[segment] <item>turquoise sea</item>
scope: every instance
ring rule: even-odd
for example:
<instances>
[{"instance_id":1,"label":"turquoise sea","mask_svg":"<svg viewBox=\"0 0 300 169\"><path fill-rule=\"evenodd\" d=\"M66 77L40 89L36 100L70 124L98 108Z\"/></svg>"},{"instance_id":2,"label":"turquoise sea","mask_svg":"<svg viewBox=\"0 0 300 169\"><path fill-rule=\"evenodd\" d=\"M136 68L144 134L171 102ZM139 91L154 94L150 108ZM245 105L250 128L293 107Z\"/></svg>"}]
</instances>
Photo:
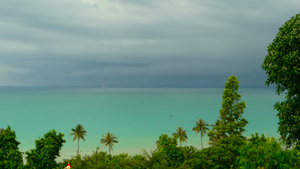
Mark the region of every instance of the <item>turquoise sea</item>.
<instances>
[{"instance_id":1,"label":"turquoise sea","mask_svg":"<svg viewBox=\"0 0 300 169\"><path fill-rule=\"evenodd\" d=\"M161 134L167 134L171 135L175 131L177 126L180 126L187 130L188 141L182 145L190 145L200 148L200 136L195 136L195 132L190 131L195 125L197 120L201 118L212 124L217 120L221 108L223 88L102 88L88 87L84 88L66 87L0 87L0 128L6 128L9 124L16 133L18 141L21 142L20 150L24 152L35 147L34 140L42 136L50 130L54 129L65 134L66 142L61 151L61 156L58 160L76 155L77 145L77 141L73 142L73 137L69 135L76 124L81 124L85 127L87 134L85 142L81 141L80 146L81 155L90 154L98 147L102 147L100 140L105 133L110 132L117 136L119 143L114 146L113 154L125 153L134 154L141 154L143 149L148 151L155 149L155 142ZM246 128L247 132L244 134L247 136L256 132L263 133L267 133L269 136L278 137L277 128L278 120L276 116L277 112L273 110L273 106L276 102L284 99L284 97L275 94L275 89L271 88L240 88L239 92L242 96L242 100L246 102L246 107L244 116L249 122ZM205 146L209 138L204 137ZM107 151L107 147L103 147L101 151Z\"/></svg>"}]
</instances>

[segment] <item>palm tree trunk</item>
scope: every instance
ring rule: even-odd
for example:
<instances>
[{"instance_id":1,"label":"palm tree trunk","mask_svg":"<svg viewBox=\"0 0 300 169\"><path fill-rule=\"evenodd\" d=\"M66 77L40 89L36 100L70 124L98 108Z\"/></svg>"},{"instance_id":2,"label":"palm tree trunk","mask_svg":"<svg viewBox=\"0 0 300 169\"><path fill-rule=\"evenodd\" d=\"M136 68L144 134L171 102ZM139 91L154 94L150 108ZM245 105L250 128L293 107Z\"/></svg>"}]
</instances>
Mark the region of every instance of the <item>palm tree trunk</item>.
<instances>
[{"instance_id":1,"label":"palm tree trunk","mask_svg":"<svg viewBox=\"0 0 300 169\"><path fill-rule=\"evenodd\" d=\"M202 136L201 134L201 146L203 150L203 145Z\"/></svg>"},{"instance_id":2,"label":"palm tree trunk","mask_svg":"<svg viewBox=\"0 0 300 169\"><path fill-rule=\"evenodd\" d=\"M78 146L77 155L79 155L79 138L78 141Z\"/></svg>"}]
</instances>

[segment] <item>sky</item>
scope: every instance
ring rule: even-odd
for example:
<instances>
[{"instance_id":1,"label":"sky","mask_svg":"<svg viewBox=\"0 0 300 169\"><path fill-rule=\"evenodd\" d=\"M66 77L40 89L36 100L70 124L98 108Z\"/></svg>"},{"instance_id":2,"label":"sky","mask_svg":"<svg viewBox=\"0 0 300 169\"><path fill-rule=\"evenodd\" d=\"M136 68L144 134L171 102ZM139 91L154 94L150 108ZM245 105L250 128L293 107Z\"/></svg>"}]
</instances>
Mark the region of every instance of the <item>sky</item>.
<instances>
[{"instance_id":1,"label":"sky","mask_svg":"<svg viewBox=\"0 0 300 169\"><path fill-rule=\"evenodd\" d=\"M261 66L264 58L267 54L267 46L272 42L281 26L293 16L300 12L300 0L229 0L225 1L219 0L102 0L28 0L24 1L14 0L0 0L0 86L94 86L137 87L223 87L229 76L233 75L237 76L241 87L263 87L267 77Z\"/></svg>"}]
</instances>

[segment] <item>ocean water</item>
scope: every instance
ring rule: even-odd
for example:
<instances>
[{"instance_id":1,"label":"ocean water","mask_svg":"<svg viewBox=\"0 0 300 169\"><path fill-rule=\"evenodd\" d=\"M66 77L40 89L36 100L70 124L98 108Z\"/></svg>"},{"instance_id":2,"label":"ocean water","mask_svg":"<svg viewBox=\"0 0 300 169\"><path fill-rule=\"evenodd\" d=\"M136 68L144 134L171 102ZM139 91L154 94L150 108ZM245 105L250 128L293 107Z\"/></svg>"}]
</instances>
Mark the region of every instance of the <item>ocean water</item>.
<instances>
[{"instance_id":1,"label":"ocean water","mask_svg":"<svg viewBox=\"0 0 300 169\"><path fill-rule=\"evenodd\" d=\"M52 129L65 134L66 142L61 151L61 156L58 161L76 155L77 145L77 141L73 141L73 136L70 136L71 129L75 128L76 124L82 124L87 131L87 135L84 142L80 140L80 147L81 155L90 154L98 147L103 151L108 151L107 148L100 145L100 139L105 133L110 132L117 136L119 143L114 146L113 154L126 153L133 155L142 153L142 148L148 151L155 149L155 142L161 134L171 134L175 132L177 126L180 126L187 130L188 141L182 145L190 145L200 148L200 135L196 136L192 129L200 118L206 120L209 124L213 124L217 119L221 108L223 88L88 88L60 87L0 87L0 128L6 128L9 124L16 133L18 141L22 143L19 147L22 152L27 151L35 147L34 141ZM273 137L278 137L277 128L278 120L276 116L277 112L273 110L273 106L276 102L284 99L284 97L276 95L274 89L270 88L240 88L239 92L242 96L241 100L245 101L247 107L243 116L249 121L245 134L247 137L256 132L266 134ZM208 138L204 137L204 145L207 146Z\"/></svg>"}]
</instances>

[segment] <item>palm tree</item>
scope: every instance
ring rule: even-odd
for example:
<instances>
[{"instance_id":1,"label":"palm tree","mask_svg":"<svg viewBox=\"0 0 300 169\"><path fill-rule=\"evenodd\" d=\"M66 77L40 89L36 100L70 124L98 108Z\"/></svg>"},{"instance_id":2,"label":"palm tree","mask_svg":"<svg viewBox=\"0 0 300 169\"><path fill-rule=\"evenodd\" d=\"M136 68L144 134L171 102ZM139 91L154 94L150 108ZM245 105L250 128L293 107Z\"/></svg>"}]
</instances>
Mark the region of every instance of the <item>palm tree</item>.
<instances>
[{"instance_id":1,"label":"palm tree","mask_svg":"<svg viewBox=\"0 0 300 169\"><path fill-rule=\"evenodd\" d=\"M110 156L111 154L112 149L113 151L113 147L114 143L119 143L117 140L118 138L109 132L107 133L106 134L106 135L101 136L104 137L100 140L100 144L105 144L102 146L108 146Z\"/></svg>"},{"instance_id":2,"label":"palm tree","mask_svg":"<svg viewBox=\"0 0 300 169\"><path fill-rule=\"evenodd\" d=\"M184 131L182 127L177 127L176 133L171 134L178 139L179 139L180 143L181 148L182 146L182 142L186 142L188 138L186 131L185 129Z\"/></svg>"},{"instance_id":3,"label":"palm tree","mask_svg":"<svg viewBox=\"0 0 300 169\"><path fill-rule=\"evenodd\" d=\"M69 134L72 135L74 135L73 141L75 141L77 137L78 141L78 146L77 155L79 155L79 142L81 138L84 142L85 140L84 136L85 137L87 132L81 124L77 124L75 130L74 128L70 130L73 132Z\"/></svg>"},{"instance_id":4,"label":"palm tree","mask_svg":"<svg viewBox=\"0 0 300 169\"><path fill-rule=\"evenodd\" d=\"M209 124L207 124L205 120L199 119L200 120L196 121L196 126L191 130L196 132L196 136L200 131L201 133L201 146L203 150L203 146L202 137L204 137L204 136L209 129L209 127L208 129Z\"/></svg>"}]
</instances>

